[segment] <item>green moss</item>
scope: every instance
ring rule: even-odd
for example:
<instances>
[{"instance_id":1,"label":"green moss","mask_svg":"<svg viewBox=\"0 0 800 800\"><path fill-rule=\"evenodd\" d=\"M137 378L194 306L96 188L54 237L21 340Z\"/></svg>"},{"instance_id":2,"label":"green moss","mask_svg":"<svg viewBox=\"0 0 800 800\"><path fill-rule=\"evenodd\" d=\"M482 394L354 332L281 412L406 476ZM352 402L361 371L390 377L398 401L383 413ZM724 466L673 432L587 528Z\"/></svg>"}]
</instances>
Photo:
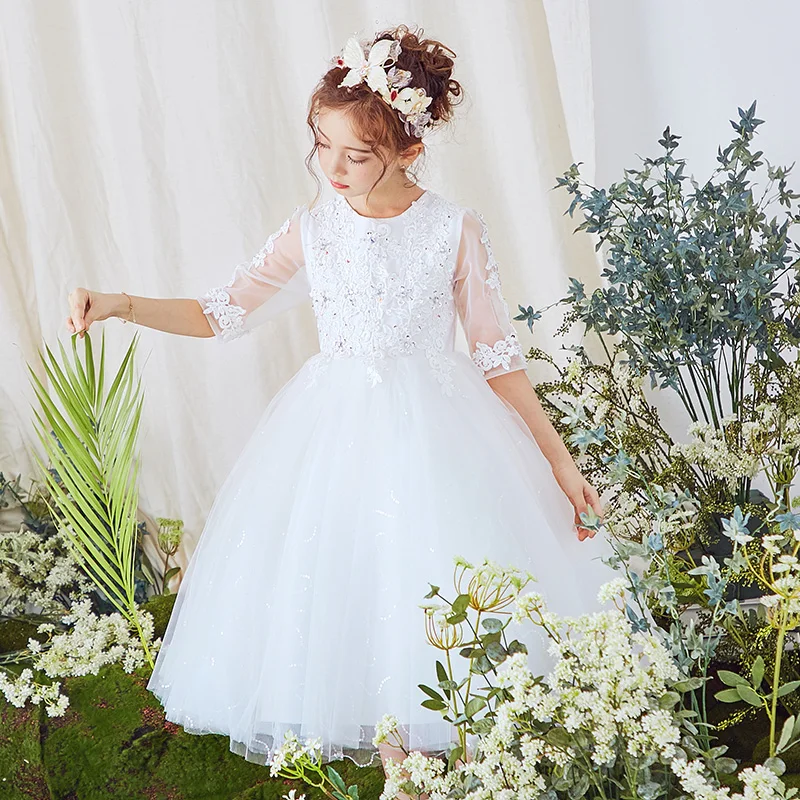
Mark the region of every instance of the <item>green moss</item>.
<instances>
[{"instance_id":1,"label":"green moss","mask_svg":"<svg viewBox=\"0 0 800 800\"><path fill-rule=\"evenodd\" d=\"M30 637L37 638L41 641L46 638L46 635L36 633L37 623L23 619L4 619L0 621L0 653L7 653L27 648L27 642Z\"/></svg>"},{"instance_id":2,"label":"green moss","mask_svg":"<svg viewBox=\"0 0 800 800\"><path fill-rule=\"evenodd\" d=\"M167 595L154 595L140 605L141 609L149 611L153 615L154 623L154 638L163 637L177 596L174 592Z\"/></svg>"},{"instance_id":3,"label":"green moss","mask_svg":"<svg viewBox=\"0 0 800 800\"><path fill-rule=\"evenodd\" d=\"M54 798L61 800L107 800L111 798L157 798L165 800L278 800L293 787L311 800L324 796L302 784L269 777L268 768L249 762L230 751L229 737L220 734L194 735L166 720L158 700L146 688L149 672L146 667L128 675L119 665L109 665L98 674L64 679L62 687L71 702L64 717L50 718L39 707L15 708L0 697L0 796L5 800L24 800ZM381 767L361 768L347 760L332 764L348 784L358 783L362 800L377 800L384 784Z\"/></svg>"},{"instance_id":4,"label":"green moss","mask_svg":"<svg viewBox=\"0 0 800 800\"><path fill-rule=\"evenodd\" d=\"M14 707L0 694L0 796L5 800L29 800L33 798L50 798L45 771L41 759L39 734L41 710L38 706L29 705L21 709Z\"/></svg>"}]
</instances>

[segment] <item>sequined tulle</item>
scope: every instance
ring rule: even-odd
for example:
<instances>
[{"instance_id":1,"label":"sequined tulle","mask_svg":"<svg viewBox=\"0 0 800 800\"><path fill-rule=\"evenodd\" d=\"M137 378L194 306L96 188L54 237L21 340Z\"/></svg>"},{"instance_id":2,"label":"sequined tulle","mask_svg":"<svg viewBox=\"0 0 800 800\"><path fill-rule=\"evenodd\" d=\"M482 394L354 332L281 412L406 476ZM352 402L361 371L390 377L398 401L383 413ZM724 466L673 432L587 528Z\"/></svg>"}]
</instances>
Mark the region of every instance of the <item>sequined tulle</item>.
<instances>
[{"instance_id":1,"label":"sequined tulle","mask_svg":"<svg viewBox=\"0 0 800 800\"><path fill-rule=\"evenodd\" d=\"M444 393L423 352L387 360L380 383L369 382L369 358L332 358L309 390L314 361L310 358L272 400L217 496L182 583L148 688L162 700L167 718L191 732L229 735L231 750L251 761L266 764L288 728L303 737L321 737L325 760L347 757L359 764L381 763L371 742L375 725L385 713L394 714L404 727L411 748L431 752L444 751L453 739L452 727L436 712L421 707L420 683L436 684L435 660L443 655L426 641L422 603L433 582L451 599L454 554L478 563L485 557L533 572L555 612L570 614L594 609L597 587L614 573L594 558L609 551L600 537L580 542L572 524L572 508L555 482L549 466L522 423L497 396L466 353L452 352L451 393ZM551 662L538 631L514 628L529 647L532 666L546 672Z\"/></svg>"}]
</instances>

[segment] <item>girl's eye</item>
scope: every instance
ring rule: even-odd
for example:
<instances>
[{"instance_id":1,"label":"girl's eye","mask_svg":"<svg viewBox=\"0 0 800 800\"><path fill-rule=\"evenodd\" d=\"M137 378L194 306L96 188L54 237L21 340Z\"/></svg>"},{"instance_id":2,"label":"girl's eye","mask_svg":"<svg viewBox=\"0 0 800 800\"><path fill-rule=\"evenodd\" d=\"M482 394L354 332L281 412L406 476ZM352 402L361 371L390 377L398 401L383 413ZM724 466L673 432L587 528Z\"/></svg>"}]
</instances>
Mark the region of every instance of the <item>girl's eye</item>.
<instances>
[{"instance_id":1,"label":"girl's eye","mask_svg":"<svg viewBox=\"0 0 800 800\"><path fill-rule=\"evenodd\" d=\"M352 163L358 165L363 164L367 159L358 160L352 159L348 154L348 160ZM327 149L328 145L320 141L316 142L317 147L323 147Z\"/></svg>"}]
</instances>

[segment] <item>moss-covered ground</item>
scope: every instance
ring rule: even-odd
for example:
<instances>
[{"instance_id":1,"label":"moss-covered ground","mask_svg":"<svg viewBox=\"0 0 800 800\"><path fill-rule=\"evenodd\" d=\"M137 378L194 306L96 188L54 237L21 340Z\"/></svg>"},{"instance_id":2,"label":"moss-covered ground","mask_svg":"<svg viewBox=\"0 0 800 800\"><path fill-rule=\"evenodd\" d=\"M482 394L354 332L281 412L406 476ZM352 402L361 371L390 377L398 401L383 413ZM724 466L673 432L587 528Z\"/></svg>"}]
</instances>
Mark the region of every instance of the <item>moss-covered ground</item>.
<instances>
[{"instance_id":1,"label":"moss-covered ground","mask_svg":"<svg viewBox=\"0 0 800 800\"><path fill-rule=\"evenodd\" d=\"M254 764L231 752L227 735L192 735L165 719L158 699L146 689L149 667L128 674L117 664L104 667L99 674L64 679L61 690L70 697L70 705L62 718L49 718L42 706L14 707L0 695L0 800L226 800L278 800L293 787L310 799L324 796L300 783L271 778L267 767ZM377 800L384 784L381 767L361 768L348 760L331 762L347 784L357 783L363 800ZM0 653L24 647L28 636L36 633L26 624L6 621L0 628ZM154 599L147 607L154 613L157 637L163 634L174 597Z\"/></svg>"}]
</instances>

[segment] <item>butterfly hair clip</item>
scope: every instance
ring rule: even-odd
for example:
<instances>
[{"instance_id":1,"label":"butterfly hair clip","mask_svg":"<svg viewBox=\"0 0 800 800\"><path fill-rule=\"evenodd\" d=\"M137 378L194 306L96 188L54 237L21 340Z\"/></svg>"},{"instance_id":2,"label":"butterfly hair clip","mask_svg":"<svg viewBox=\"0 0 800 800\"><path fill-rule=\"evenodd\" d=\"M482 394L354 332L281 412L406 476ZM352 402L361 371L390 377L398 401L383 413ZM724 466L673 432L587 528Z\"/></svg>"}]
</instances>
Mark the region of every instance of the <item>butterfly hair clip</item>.
<instances>
[{"instance_id":1,"label":"butterfly hair clip","mask_svg":"<svg viewBox=\"0 0 800 800\"><path fill-rule=\"evenodd\" d=\"M371 45L350 36L341 54L331 59L334 66L349 68L339 87L350 87L364 82L398 112L408 134L421 138L432 125L432 115L426 110L432 101L422 88L409 86L413 76L409 71L398 68L396 63L401 51L400 42L395 39L382 39Z\"/></svg>"}]
</instances>

